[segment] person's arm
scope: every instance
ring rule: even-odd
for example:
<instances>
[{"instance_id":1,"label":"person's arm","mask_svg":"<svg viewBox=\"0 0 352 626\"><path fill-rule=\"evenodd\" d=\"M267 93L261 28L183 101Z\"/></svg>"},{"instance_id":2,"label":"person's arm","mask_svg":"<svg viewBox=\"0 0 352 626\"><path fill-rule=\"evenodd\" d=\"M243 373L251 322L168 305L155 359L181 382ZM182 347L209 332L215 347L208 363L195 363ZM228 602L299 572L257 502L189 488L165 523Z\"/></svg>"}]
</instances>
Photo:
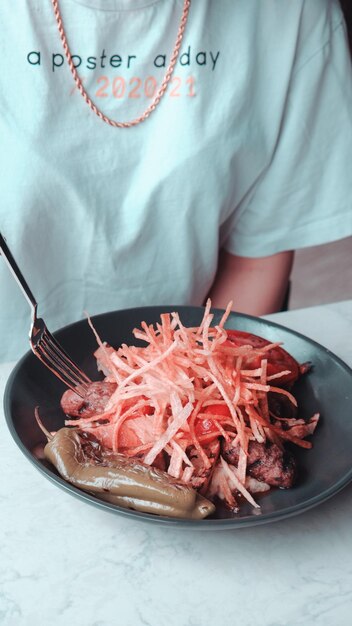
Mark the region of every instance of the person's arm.
<instances>
[{"instance_id":1,"label":"person's arm","mask_svg":"<svg viewBox=\"0 0 352 626\"><path fill-rule=\"evenodd\" d=\"M220 253L217 273L209 294L214 308L226 308L229 301L233 301L233 311L259 316L279 311L284 301L294 257L294 251L286 251L270 256L258 258L252 258L236 256L222 250Z\"/></svg>"}]
</instances>

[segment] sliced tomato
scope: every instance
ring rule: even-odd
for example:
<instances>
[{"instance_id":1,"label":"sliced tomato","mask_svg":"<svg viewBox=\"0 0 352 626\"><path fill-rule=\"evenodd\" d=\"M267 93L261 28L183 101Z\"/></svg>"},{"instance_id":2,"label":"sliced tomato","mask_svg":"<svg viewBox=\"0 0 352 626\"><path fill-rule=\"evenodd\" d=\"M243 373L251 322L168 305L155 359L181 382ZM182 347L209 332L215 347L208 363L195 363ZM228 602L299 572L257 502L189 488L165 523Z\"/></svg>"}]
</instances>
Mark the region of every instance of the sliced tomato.
<instances>
[{"instance_id":1,"label":"sliced tomato","mask_svg":"<svg viewBox=\"0 0 352 626\"><path fill-rule=\"evenodd\" d=\"M213 404L208 406L202 411L205 413L214 415L218 415L226 417L230 417L231 415L230 411L227 405L225 404Z\"/></svg>"},{"instance_id":2,"label":"sliced tomato","mask_svg":"<svg viewBox=\"0 0 352 626\"><path fill-rule=\"evenodd\" d=\"M207 418L199 418L201 419L197 419L195 427L195 433L197 437L197 438L201 436L206 435L213 433L217 437L219 433L218 428L211 419Z\"/></svg>"},{"instance_id":3,"label":"sliced tomato","mask_svg":"<svg viewBox=\"0 0 352 626\"><path fill-rule=\"evenodd\" d=\"M128 419L121 425L118 438L119 448L123 449L125 448L129 449L134 448L141 446L143 442L141 440L138 436L133 428L131 428L131 423L132 419Z\"/></svg>"},{"instance_id":4,"label":"sliced tomato","mask_svg":"<svg viewBox=\"0 0 352 626\"><path fill-rule=\"evenodd\" d=\"M300 367L298 362L285 350L282 347L278 346L269 350L266 354L266 358L268 359L267 374L269 376L280 373L282 371L288 370L290 373L282 376L276 379L273 384L277 386L285 386L293 384L300 377ZM248 332L236 330L226 329L228 337L228 342L237 346L250 345L256 348L261 348L273 343L266 339ZM259 357L251 361L248 365L248 369L258 369L261 365L261 358Z\"/></svg>"},{"instance_id":5,"label":"sliced tomato","mask_svg":"<svg viewBox=\"0 0 352 626\"><path fill-rule=\"evenodd\" d=\"M119 443L119 447L122 449L130 449L138 447L150 441L150 432L148 416L153 415L154 409L150 405L146 405L141 407L121 424L118 437ZM132 401L129 402L132 406Z\"/></svg>"},{"instance_id":6,"label":"sliced tomato","mask_svg":"<svg viewBox=\"0 0 352 626\"><path fill-rule=\"evenodd\" d=\"M125 400L123 405L124 409L125 410L126 410L132 407L137 404L141 400L145 400L147 399L143 396L138 396L136 397L131 399ZM134 417L138 415L149 415L153 414L154 410L155 409L151 406L145 403L145 405L139 408L133 416Z\"/></svg>"}]
</instances>

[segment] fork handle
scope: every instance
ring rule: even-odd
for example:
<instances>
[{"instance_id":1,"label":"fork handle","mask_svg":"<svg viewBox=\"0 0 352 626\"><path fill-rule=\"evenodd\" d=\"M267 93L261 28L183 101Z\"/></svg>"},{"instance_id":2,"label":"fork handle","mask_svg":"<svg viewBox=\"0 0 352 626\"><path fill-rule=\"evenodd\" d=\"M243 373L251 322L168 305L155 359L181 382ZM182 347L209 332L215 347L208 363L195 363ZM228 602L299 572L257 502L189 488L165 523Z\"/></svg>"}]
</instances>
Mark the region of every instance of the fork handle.
<instances>
[{"instance_id":1,"label":"fork handle","mask_svg":"<svg viewBox=\"0 0 352 626\"><path fill-rule=\"evenodd\" d=\"M10 251L4 238L0 231L0 250L4 257L9 267L23 292L32 310L33 318L36 317L37 303L26 281Z\"/></svg>"}]
</instances>

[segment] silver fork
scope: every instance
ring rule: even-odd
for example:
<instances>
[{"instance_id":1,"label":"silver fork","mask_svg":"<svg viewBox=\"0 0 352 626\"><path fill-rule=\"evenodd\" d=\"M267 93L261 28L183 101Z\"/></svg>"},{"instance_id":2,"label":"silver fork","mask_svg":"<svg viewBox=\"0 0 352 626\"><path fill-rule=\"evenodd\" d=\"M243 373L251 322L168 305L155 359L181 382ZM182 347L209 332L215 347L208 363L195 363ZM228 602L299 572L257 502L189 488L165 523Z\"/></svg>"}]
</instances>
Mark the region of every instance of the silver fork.
<instances>
[{"instance_id":1,"label":"silver fork","mask_svg":"<svg viewBox=\"0 0 352 626\"><path fill-rule=\"evenodd\" d=\"M10 251L2 234L0 232L0 251L3 255L30 306L32 313L32 322L29 335L30 345L33 352L43 363L55 375L70 388L82 397L88 389L88 385L91 381L87 375L75 364L55 338L49 331L43 319L37 317L37 303L26 281Z\"/></svg>"}]
</instances>

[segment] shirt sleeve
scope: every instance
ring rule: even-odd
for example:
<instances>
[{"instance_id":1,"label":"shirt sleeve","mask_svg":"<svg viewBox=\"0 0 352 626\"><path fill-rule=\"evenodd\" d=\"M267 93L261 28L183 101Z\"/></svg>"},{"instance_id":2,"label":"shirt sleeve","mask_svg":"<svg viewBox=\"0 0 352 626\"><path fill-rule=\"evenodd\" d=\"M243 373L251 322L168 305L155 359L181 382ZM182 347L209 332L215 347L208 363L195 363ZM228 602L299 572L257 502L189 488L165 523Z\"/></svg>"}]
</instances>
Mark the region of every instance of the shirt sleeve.
<instances>
[{"instance_id":1,"label":"shirt sleeve","mask_svg":"<svg viewBox=\"0 0 352 626\"><path fill-rule=\"evenodd\" d=\"M224 248L229 252L240 256L257 257L270 255L278 252L326 243L352 235L352 73L344 21L340 19L331 31L330 38L324 45L293 72L289 85L278 139L268 166L243 204L235 210L224 239Z\"/></svg>"}]
</instances>

